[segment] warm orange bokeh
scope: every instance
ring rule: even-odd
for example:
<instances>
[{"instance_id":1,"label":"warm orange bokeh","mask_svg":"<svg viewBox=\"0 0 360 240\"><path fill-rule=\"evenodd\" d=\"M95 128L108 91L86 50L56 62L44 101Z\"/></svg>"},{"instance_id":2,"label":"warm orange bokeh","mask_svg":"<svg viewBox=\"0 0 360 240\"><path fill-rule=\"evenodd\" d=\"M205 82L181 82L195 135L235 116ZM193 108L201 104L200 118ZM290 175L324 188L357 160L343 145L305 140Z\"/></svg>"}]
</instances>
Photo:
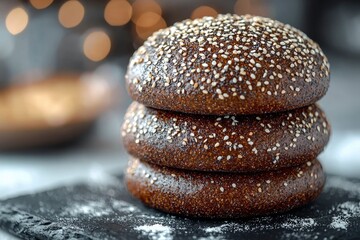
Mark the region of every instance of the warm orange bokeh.
<instances>
[{"instance_id":1,"label":"warm orange bokeh","mask_svg":"<svg viewBox=\"0 0 360 240\"><path fill-rule=\"evenodd\" d=\"M88 34L85 38L83 46L83 51L86 57L91 60L97 62L102 60L107 57L110 51L111 47L111 41L109 36L105 32L101 30L96 30L98 31L93 31Z\"/></svg>"},{"instance_id":2,"label":"warm orange bokeh","mask_svg":"<svg viewBox=\"0 0 360 240\"><path fill-rule=\"evenodd\" d=\"M21 7L16 7L10 11L6 18L6 22L5 22L7 30L13 35L16 35L20 33L25 30L26 26L28 25L29 19L28 13Z\"/></svg>"},{"instance_id":3,"label":"warm orange bokeh","mask_svg":"<svg viewBox=\"0 0 360 240\"><path fill-rule=\"evenodd\" d=\"M191 17L193 19L200 18L206 16L212 16L214 17L218 15L218 13L214 8L207 6L201 6L197 8L192 12Z\"/></svg>"},{"instance_id":4,"label":"warm orange bokeh","mask_svg":"<svg viewBox=\"0 0 360 240\"><path fill-rule=\"evenodd\" d=\"M85 10L83 5L78 1L66 1L61 7L58 15L59 21L63 26L67 28L71 28L76 26L80 24L83 19L85 14Z\"/></svg>"},{"instance_id":5,"label":"warm orange bokeh","mask_svg":"<svg viewBox=\"0 0 360 240\"><path fill-rule=\"evenodd\" d=\"M48 7L53 1L54 0L30 0L30 3L34 8L39 9L44 9Z\"/></svg>"},{"instance_id":6,"label":"warm orange bokeh","mask_svg":"<svg viewBox=\"0 0 360 240\"><path fill-rule=\"evenodd\" d=\"M129 22L132 16L132 7L127 1L123 0L112 0L107 3L107 4L105 8L104 15L104 17L107 23L113 26L120 26L124 25Z\"/></svg>"}]
</instances>

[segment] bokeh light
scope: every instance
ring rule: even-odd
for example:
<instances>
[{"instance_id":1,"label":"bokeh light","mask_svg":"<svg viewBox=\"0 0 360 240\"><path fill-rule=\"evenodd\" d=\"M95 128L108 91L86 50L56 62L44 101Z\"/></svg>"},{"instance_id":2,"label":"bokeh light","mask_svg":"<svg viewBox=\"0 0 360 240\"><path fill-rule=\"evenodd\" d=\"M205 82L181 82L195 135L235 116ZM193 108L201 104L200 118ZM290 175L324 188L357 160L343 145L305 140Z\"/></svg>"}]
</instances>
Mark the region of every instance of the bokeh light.
<instances>
[{"instance_id":1,"label":"bokeh light","mask_svg":"<svg viewBox=\"0 0 360 240\"><path fill-rule=\"evenodd\" d=\"M16 35L20 33L25 29L28 24L29 18L28 13L21 7L16 7L10 11L6 18L6 22L5 22L7 30L13 35Z\"/></svg>"},{"instance_id":2,"label":"bokeh light","mask_svg":"<svg viewBox=\"0 0 360 240\"><path fill-rule=\"evenodd\" d=\"M218 15L218 13L214 8L207 6L201 6L197 8L192 12L191 17L193 19L200 18L206 16L212 16L214 17Z\"/></svg>"},{"instance_id":3,"label":"bokeh light","mask_svg":"<svg viewBox=\"0 0 360 240\"><path fill-rule=\"evenodd\" d=\"M123 0L113 0L109 1L105 8L104 15L104 17L107 23L113 26L120 26L124 25L130 21L132 14L132 7L127 1Z\"/></svg>"},{"instance_id":4,"label":"bokeh light","mask_svg":"<svg viewBox=\"0 0 360 240\"><path fill-rule=\"evenodd\" d=\"M159 15L155 16L153 16L153 18L158 20L155 23L154 19L149 21L155 24L151 25L147 25L146 27L140 25L136 25L136 32L138 36L141 40L145 40L146 39L154 32L167 26L166 21ZM141 18L140 16L139 21Z\"/></svg>"},{"instance_id":5,"label":"bokeh light","mask_svg":"<svg viewBox=\"0 0 360 240\"><path fill-rule=\"evenodd\" d=\"M265 4L265 1L261 0L237 0L234 6L234 13L238 14L239 15L246 14L250 14L262 16L266 16L269 14L267 8Z\"/></svg>"},{"instance_id":6,"label":"bokeh light","mask_svg":"<svg viewBox=\"0 0 360 240\"><path fill-rule=\"evenodd\" d=\"M54 0L30 0L30 3L34 8L39 9L44 9L48 7L53 1Z\"/></svg>"},{"instance_id":7,"label":"bokeh light","mask_svg":"<svg viewBox=\"0 0 360 240\"><path fill-rule=\"evenodd\" d=\"M137 0L132 4L133 10L132 20L135 24L138 19L142 15L147 12L152 12L157 14L161 16L162 12L161 6L155 1L153 0Z\"/></svg>"},{"instance_id":8,"label":"bokeh light","mask_svg":"<svg viewBox=\"0 0 360 240\"><path fill-rule=\"evenodd\" d=\"M83 5L78 1L74 0L70 1L68 1L63 4L60 9L58 15L59 21L63 26L67 28L71 28L76 26L80 24L83 19L85 14L85 10Z\"/></svg>"},{"instance_id":9,"label":"bokeh light","mask_svg":"<svg viewBox=\"0 0 360 240\"><path fill-rule=\"evenodd\" d=\"M146 12L140 16L136 21L135 24L140 27L144 27L146 28L154 26L163 18L158 14L153 12Z\"/></svg>"},{"instance_id":10,"label":"bokeh light","mask_svg":"<svg viewBox=\"0 0 360 240\"><path fill-rule=\"evenodd\" d=\"M83 51L86 57L91 60L95 62L101 61L102 60L107 57L110 51L111 47L111 42L110 38L107 33L101 30L97 30L89 33L85 38L83 45Z\"/></svg>"}]
</instances>

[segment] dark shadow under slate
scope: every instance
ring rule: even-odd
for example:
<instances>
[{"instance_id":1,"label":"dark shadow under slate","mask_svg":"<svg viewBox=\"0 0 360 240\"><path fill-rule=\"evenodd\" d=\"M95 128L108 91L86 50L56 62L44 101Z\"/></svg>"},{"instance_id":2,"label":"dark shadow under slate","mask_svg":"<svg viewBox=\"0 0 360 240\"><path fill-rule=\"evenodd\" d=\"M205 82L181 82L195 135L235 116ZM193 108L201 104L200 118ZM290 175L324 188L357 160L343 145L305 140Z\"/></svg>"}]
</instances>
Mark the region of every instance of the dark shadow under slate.
<instances>
[{"instance_id":1,"label":"dark shadow under slate","mask_svg":"<svg viewBox=\"0 0 360 240\"><path fill-rule=\"evenodd\" d=\"M120 177L114 178L106 183L89 183L63 187L48 191L0 201L0 227L5 230L19 237L27 239L158 239L162 240L175 239L326 239L360 239L360 180L342 178L334 176L328 176L326 187L320 198L311 204L304 207L285 214L241 220L212 220L190 219L168 215L146 207L136 200L130 197L126 191Z\"/></svg>"}]
</instances>

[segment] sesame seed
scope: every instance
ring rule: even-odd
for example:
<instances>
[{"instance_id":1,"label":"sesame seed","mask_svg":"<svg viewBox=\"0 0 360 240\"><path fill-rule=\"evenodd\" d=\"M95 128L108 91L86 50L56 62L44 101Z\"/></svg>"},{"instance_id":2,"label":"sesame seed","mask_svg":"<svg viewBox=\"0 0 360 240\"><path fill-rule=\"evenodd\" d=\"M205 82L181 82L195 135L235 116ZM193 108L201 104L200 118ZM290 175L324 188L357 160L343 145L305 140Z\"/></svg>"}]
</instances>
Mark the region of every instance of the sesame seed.
<instances>
[{"instance_id":1,"label":"sesame seed","mask_svg":"<svg viewBox=\"0 0 360 240\"><path fill-rule=\"evenodd\" d=\"M318 46L297 30L289 26L267 18L247 16L220 15L215 18L207 17L195 20L186 20L159 31L151 36L136 52L130 62L128 80L138 92L146 92L151 88L166 88L165 93L173 91L178 94L187 94L192 90L198 94L207 94L206 99L216 96L216 101L224 100L235 96L242 100L247 99L250 104L256 94L262 94L270 99L279 94L291 93L291 96L305 90L309 83L329 74L329 63ZM326 123L318 122L317 118L308 114L300 120L291 119L295 124L281 123L286 131L292 134L292 143L287 144L284 149L294 148L298 141L305 137L310 141L319 141L314 137L329 133ZM234 137L229 141L230 133L224 133L224 147L237 150L244 147L237 142L238 138ZM175 126L172 132L166 133L166 139L170 142L181 136L183 128L177 131ZM121 134L128 134L133 130L137 134L134 141L138 144L147 130L130 128L130 132L125 131ZM200 141L205 150L211 146L220 147L220 142L210 142L205 143L196 136L192 136L192 141ZM139 75L131 66L141 64L145 70ZM153 127L148 132L158 132L163 131L159 125L157 128ZM264 125L263 129L265 133L271 133L272 129ZM319 133L314 136L310 130L315 127ZM220 141L222 136L215 136L211 134L208 138L216 138ZM190 142L179 139L184 146ZM216 125L222 132L224 128L220 124ZM254 141L248 140L248 144L253 146ZM253 152L257 152L256 148L251 148ZM246 138L248 133L242 133ZM290 82L284 84L285 79ZM239 124L234 121L233 125ZM324 124L323 129L320 124ZM276 150L281 148L277 146Z\"/></svg>"}]
</instances>

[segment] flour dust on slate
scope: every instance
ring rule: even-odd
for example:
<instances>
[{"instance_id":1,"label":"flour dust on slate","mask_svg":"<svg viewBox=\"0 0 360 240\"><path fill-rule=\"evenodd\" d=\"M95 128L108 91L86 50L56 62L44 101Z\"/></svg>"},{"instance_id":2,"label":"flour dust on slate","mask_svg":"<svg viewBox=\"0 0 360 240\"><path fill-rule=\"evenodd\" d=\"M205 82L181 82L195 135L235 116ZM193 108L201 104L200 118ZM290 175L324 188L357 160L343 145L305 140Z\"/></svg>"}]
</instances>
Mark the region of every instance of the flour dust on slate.
<instances>
[{"instance_id":1,"label":"flour dust on slate","mask_svg":"<svg viewBox=\"0 0 360 240\"><path fill-rule=\"evenodd\" d=\"M121 177L106 183L88 183L65 187L31 195L23 196L6 200L0 202L0 227L5 230L23 238L46 239L62 239L66 237L77 239L158 239L164 240L181 239L237 239L241 237L247 239L257 239L261 238L272 239L327 239L350 238L355 239L360 236L360 180L348 179L332 176L328 176L326 188L319 199L309 205L285 214L230 221L218 220L190 219L166 214L146 207L136 200L129 196L122 182Z\"/></svg>"}]
</instances>

